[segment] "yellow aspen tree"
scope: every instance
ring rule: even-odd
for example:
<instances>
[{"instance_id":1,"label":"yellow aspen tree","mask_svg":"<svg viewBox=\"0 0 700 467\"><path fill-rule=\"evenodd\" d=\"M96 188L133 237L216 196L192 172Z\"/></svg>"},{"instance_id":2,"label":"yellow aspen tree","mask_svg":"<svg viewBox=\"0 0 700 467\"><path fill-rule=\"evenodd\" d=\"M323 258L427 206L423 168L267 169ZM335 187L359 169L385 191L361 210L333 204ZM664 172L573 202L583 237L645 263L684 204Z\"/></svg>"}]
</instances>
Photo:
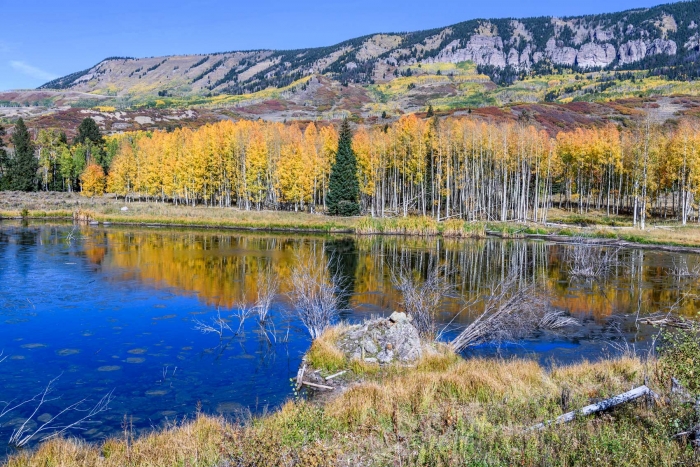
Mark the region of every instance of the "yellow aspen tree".
<instances>
[{"instance_id":1,"label":"yellow aspen tree","mask_svg":"<svg viewBox=\"0 0 700 467\"><path fill-rule=\"evenodd\" d=\"M106 181L104 171L101 166L91 163L84 170L80 177L81 183L81 194L87 197L100 196L104 194Z\"/></svg>"}]
</instances>

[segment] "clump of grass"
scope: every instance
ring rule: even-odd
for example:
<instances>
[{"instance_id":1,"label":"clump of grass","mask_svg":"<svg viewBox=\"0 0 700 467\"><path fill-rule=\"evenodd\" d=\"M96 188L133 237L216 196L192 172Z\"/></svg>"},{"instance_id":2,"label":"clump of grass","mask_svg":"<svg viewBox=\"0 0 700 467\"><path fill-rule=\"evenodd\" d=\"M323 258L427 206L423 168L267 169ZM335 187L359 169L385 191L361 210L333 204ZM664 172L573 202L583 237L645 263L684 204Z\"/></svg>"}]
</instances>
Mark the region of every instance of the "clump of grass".
<instances>
[{"instance_id":1,"label":"clump of grass","mask_svg":"<svg viewBox=\"0 0 700 467\"><path fill-rule=\"evenodd\" d=\"M307 354L307 361L315 369L330 373L347 368L348 363L344 353L337 347L337 342L341 335L347 330L347 326L341 325L327 329L320 337L313 341L310 349Z\"/></svg>"},{"instance_id":2,"label":"clump of grass","mask_svg":"<svg viewBox=\"0 0 700 467\"><path fill-rule=\"evenodd\" d=\"M441 223L441 232L444 237L463 238L484 238L486 234L485 224L480 222L469 222L457 219L450 219Z\"/></svg>"},{"instance_id":3,"label":"clump of grass","mask_svg":"<svg viewBox=\"0 0 700 467\"><path fill-rule=\"evenodd\" d=\"M366 217L359 220L355 227L355 232L359 234L381 234L404 235L437 235L439 232L438 222L434 219L430 217L418 216L420 217L411 216L409 217L385 218L372 218Z\"/></svg>"}]
</instances>

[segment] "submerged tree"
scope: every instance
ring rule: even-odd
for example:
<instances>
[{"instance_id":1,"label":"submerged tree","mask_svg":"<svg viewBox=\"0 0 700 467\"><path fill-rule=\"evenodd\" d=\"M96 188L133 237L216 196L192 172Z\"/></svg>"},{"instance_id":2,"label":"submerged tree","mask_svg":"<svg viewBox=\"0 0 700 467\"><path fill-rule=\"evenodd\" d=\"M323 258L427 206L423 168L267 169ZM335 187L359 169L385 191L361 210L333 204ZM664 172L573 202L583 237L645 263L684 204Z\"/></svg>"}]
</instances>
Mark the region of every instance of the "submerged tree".
<instances>
[{"instance_id":1,"label":"submerged tree","mask_svg":"<svg viewBox=\"0 0 700 467\"><path fill-rule=\"evenodd\" d=\"M39 166L38 161L34 153L34 147L28 130L22 118L19 118L12 136L12 143L14 147L14 156L9 165L8 178L9 176L9 188L18 191L34 191L37 187L37 173Z\"/></svg>"},{"instance_id":2,"label":"submerged tree","mask_svg":"<svg viewBox=\"0 0 700 467\"><path fill-rule=\"evenodd\" d=\"M352 133L350 129L348 119L343 121L340 133L336 158L331 170L327 200L328 211L330 215L352 216L360 214L359 197L359 184L357 172L357 163L356 156L352 148Z\"/></svg>"}]
</instances>

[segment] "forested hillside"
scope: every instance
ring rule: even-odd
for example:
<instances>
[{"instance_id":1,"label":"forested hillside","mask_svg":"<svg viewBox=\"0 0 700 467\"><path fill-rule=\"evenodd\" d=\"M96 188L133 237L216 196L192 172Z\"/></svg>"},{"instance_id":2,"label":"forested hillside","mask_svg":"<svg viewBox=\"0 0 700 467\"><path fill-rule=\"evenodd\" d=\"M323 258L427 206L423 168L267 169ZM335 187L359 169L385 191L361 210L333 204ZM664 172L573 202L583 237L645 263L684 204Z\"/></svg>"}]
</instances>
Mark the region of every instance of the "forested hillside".
<instances>
[{"instance_id":1,"label":"forested hillside","mask_svg":"<svg viewBox=\"0 0 700 467\"><path fill-rule=\"evenodd\" d=\"M507 83L526 76L548 74L561 69L578 71L642 69L674 79L688 80L698 76L697 56L700 45L700 7L697 0L617 13L564 18L547 17L516 19L476 19L437 29L405 33L376 34L352 39L332 46L295 50L262 50L146 58L110 57L93 67L46 83L42 89L66 89L110 95L147 94L163 97L177 96L255 93L270 87L282 88L313 74L321 74L341 83L372 84L386 82L398 76L409 76L419 64L473 62L479 67L479 72L488 75L498 84Z\"/></svg>"}]
</instances>

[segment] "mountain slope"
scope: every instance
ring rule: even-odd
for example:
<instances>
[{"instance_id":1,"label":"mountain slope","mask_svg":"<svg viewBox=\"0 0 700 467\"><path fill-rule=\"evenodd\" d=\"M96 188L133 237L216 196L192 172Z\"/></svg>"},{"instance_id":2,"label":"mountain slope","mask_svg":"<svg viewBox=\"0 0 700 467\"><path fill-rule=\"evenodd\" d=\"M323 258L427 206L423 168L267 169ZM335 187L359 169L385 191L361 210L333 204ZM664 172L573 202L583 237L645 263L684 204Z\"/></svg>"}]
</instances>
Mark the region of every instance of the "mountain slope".
<instances>
[{"instance_id":1,"label":"mountain slope","mask_svg":"<svg viewBox=\"0 0 700 467\"><path fill-rule=\"evenodd\" d=\"M206 96L223 94L238 95L287 86L307 76L323 74L340 83L372 84L387 82L401 75L410 75L419 64L472 62L497 83L511 83L517 77L546 74L562 69L585 71L604 69L646 69L684 80L698 76L697 58L700 54L700 2L696 0L616 13L565 18L549 18L471 20L443 28L409 33L370 35L346 41L334 46L286 51L263 50L134 59L123 57L109 58L89 69L46 83L40 89L65 89L115 96L152 96L167 97Z\"/></svg>"}]
</instances>

